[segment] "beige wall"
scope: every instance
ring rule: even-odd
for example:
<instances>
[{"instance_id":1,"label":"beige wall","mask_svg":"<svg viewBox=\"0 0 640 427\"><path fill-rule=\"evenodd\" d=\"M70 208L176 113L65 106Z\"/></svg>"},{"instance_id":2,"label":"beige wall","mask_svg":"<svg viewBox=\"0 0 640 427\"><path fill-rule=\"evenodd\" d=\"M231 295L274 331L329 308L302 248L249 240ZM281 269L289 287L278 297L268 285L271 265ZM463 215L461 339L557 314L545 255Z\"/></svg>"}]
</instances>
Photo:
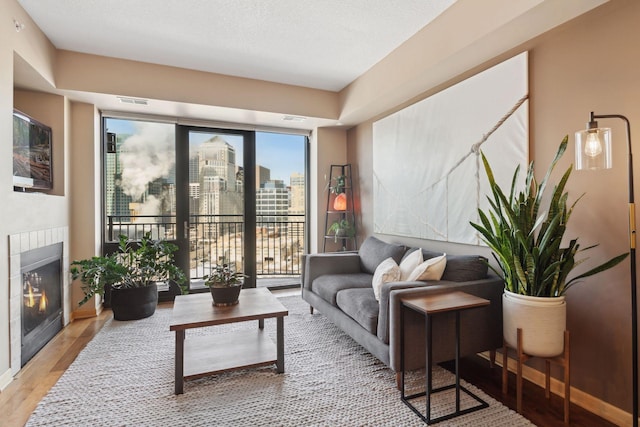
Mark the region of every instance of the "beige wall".
<instances>
[{"instance_id":1,"label":"beige wall","mask_svg":"<svg viewBox=\"0 0 640 427\"><path fill-rule=\"evenodd\" d=\"M325 224L325 214L327 207L327 194L329 190L330 166L334 164L347 164L346 131L339 129L327 129L318 129L313 134L310 143L310 156L312 160L310 167L310 192L311 208L309 225L311 232L310 253L322 252L324 240Z\"/></svg>"},{"instance_id":2,"label":"beige wall","mask_svg":"<svg viewBox=\"0 0 640 427\"><path fill-rule=\"evenodd\" d=\"M624 114L631 120L634 150L640 152L640 80L637 73L640 68L640 1L617 0L546 34L510 54L530 49L530 158L545 168L552 158L563 136L568 134L573 145L573 133L584 127L592 110L599 114ZM572 386L598 399L627 411L631 411L631 353L629 261L621 266L583 281L568 292L568 328L571 333ZM604 120L600 123L614 129L614 170L593 172L574 171L568 187L570 196L574 199L586 191L573 216L567 236L579 237L583 247L596 243L601 245L588 253L591 260L585 266L628 250L626 142L622 121ZM356 165L359 187L362 235L371 234L373 226L372 167L372 121L368 121L348 131L348 159ZM472 246L406 239L393 236L380 236L385 240L406 242L453 253L488 252ZM571 144L557 170L564 170L573 162L574 150ZM505 55L479 67L483 69L509 56ZM616 413L611 416L628 421L623 414ZM615 407L603 411L615 412ZM431 92L417 97L426 98ZM603 408L591 408L599 412Z\"/></svg>"},{"instance_id":3,"label":"beige wall","mask_svg":"<svg viewBox=\"0 0 640 427\"><path fill-rule=\"evenodd\" d=\"M333 119L337 119L339 115L338 98L334 92L255 80L145 63L65 51L60 51L57 59L56 88L128 96L207 105L223 106L233 108Z\"/></svg>"},{"instance_id":4,"label":"beige wall","mask_svg":"<svg viewBox=\"0 0 640 427\"><path fill-rule=\"evenodd\" d=\"M600 114L623 114L632 121L632 139L636 142L634 150L640 153L640 106L637 102L640 95L640 81L636 72L640 66L639 32L637 24L640 19L640 2L619 2L615 7L607 7L567 26L565 30L533 47L531 59L531 123L534 158L547 162L553 154L554 146L563 135L584 127L590 110ZM573 375L575 386L620 407L630 410L631 371L630 288L629 262L623 266L589 279L568 292L568 328L572 331ZM628 231L626 149L625 131L621 120L602 120L601 125L611 127L614 133L614 170L593 172L580 171L573 174L570 190L575 195L586 194L575 214L570 230L586 244L599 242L600 246L589 255L594 259L603 259L628 250ZM563 163L567 165L574 160L567 156Z\"/></svg>"},{"instance_id":5,"label":"beige wall","mask_svg":"<svg viewBox=\"0 0 640 427\"><path fill-rule=\"evenodd\" d=\"M101 193L100 167L101 155L99 147L94 141L100 141L100 122L99 113L93 105L75 102L71 104L71 120L70 129L72 150L69 154L70 172L70 222L72 229L70 236L70 260L84 259L100 253L101 246L100 229L99 224L101 223L100 198L94 196ZM80 281L74 281L72 292L72 300L75 318L86 317L96 314L100 308L99 299L95 297L92 305L90 301L79 308L77 304L84 297Z\"/></svg>"}]
</instances>

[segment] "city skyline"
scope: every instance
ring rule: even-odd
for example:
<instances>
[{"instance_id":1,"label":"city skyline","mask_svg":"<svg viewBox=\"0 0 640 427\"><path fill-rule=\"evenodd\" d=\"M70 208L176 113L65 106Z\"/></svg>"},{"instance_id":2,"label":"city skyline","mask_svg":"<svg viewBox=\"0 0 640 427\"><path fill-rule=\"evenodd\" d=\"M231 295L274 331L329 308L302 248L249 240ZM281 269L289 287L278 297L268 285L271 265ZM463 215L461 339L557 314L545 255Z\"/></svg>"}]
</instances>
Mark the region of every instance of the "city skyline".
<instances>
[{"instance_id":1,"label":"city skyline","mask_svg":"<svg viewBox=\"0 0 640 427\"><path fill-rule=\"evenodd\" d=\"M115 144L111 146L106 158L106 214L119 216L138 215L175 215L177 196L175 182L176 163L174 125L165 123L137 121L133 122L116 119L107 119L109 131L114 130L114 123L120 124L121 133L116 133ZM189 205L191 214L236 214L242 211L244 167L239 166L241 159L238 155L242 142L242 135L194 131L189 133ZM256 164L256 209L261 216L267 215L271 220L286 221L287 215L304 213L305 175L292 171L286 180L273 176L269 167ZM133 133L124 133L127 128Z\"/></svg>"},{"instance_id":2,"label":"city skyline","mask_svg":"<svg viewBox=\"0 0 640 427\"><path fill-rule=\"evenodd\" d=\"M291 175L295 173L305 174L304 154L306 139L303 135L268 132L256 132L256 164L269 168L271 175L271 179L280 179L289 185ZM216 135L220 135L236 149L237 164L242 165L243 161L241 136L236 135L202 130L204 131L190 132L190 144L198 144ZM118 134L133 135L136 131L136 125L144 122L132 120L107 118L106 123L107 131Z\"/></svg>"}]
</instances>

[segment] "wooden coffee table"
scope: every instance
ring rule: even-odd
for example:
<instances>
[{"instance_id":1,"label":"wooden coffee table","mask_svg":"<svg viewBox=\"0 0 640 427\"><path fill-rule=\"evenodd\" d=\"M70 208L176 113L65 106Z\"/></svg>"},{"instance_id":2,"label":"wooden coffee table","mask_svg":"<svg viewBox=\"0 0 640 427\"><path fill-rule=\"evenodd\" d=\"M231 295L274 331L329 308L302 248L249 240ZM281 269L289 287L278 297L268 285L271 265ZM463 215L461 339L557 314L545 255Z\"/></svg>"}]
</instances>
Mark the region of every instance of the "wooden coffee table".
<instances>
[{"instance_id":1,"label":"wooden coffee table","mask_svg":"<svg viewBox=\"0 0 640 427\"><path fill-rule=\"evenodd\" d=\"M284 316L288 315L288 311L267 288L241 290L238 305L223 307L213 307L211 293L180 295L175 298L170 326L170 330L175 332L175 394L182 394L185 380L195 379L231 370L268 365L275 363L279 374L284 372ZM221 334L202 336L191 336L185 340L186 329L198 328L252 320L258 320L258 329ZM277 318L277 343L273 343L264 330L264 318Z\"/></svg>"}]
</instances>

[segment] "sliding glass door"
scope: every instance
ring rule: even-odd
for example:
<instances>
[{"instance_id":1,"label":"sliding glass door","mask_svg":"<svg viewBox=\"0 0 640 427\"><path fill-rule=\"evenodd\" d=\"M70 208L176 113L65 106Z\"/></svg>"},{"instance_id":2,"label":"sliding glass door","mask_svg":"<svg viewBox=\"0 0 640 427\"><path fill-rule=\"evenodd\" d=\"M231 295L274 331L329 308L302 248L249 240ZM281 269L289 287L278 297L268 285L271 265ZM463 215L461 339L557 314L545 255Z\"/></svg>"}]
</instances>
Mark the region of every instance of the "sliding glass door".
<instances>
[{"instance_id":1,"label":"sliding glass door","mask_svg":"<svg viewBox=\"0 0 640 427\"><path fill-rule=\"evenodd\" d=\"M301 258L307 245L306 206L307 137L302 135L219 129L115 118L105 118L104 181L104 248L107 252L116 250L119 236L123 234L133 239L140 239L144 233L150 232L153 238L167 239L178 245L177 262L190 275L190 291L204 290L203 279L216 265L229 264L248 275L244 287L264 286L277 287L300 284Z\"/></svg>"},{"instance_id":2,"label":"sliding glass door","mask_svg":"<svg viewBox=\"0 0 640 427\"><path fill-rule=\"evenodd\" d=\"M256 195L255 199L256 213L256 266L259 285L274 287L300 284L301 262L306 246L306 159L307 138L303 135L261 132L256 132Z\"/></svg>"},{"instance_id":3,"label":"sliding glass door","mask_svg":"<svg viewBox=\"0 0 640 427\"><path fill-rule=\"evenodd\" d=\"M245 153L251 150L253 139L251 133L226 131L200 128L181 128L177 131L179 136L185 135L188 145L188 165L181 163L188 172L187 179L188 186L181 199L188 207L188 216L180 219L186 222L186 232L189 257L189 268L192 290L202 288L203 277L210 274L215 265L227 264L237 271L252 273L253 260L246 255L252 236L247 234L252 229L246 225L249 218L246 214L246 195ZM245 282L246 288L255 285L255 273L253 279L249 278Z\"/></svg>"}]
</instances>

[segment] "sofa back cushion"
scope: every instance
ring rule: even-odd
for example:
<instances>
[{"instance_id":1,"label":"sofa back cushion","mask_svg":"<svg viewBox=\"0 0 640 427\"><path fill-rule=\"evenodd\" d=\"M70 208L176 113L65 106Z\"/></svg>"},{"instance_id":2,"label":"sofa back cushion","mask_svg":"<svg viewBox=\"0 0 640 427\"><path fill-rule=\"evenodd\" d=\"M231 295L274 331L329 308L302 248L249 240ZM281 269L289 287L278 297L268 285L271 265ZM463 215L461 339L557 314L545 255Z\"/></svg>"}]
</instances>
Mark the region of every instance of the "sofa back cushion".
<instances>
[{"instance_id":1,"label":"sofa back cushion","mask_svg":"<svg viewBox=\"0 0 640 427\"><path fill-rule=\"evenodd\" d=\"M388 243L387 243L380 240L373 236L369 236L360 247L359 252L362 273L374 274L378 265L386 259L390 257L398 264L399 264L406 250L406 246Z\"/></svg>"},{"instance_id":2,"label":"sofa back cushion","mask_svg":"<svg viewBox=\"0 0 640 427\"><path fill-rule=\"evenodd\" d=\"M440 280L445 280L457 282L462 282L486 279L488 276L488 269L487 258L479 255L447 255L447 263L443 274ZM427 250L423 250L423 258L426 260L442 255L442 253Z\"/></svg>"}]
</instances>

